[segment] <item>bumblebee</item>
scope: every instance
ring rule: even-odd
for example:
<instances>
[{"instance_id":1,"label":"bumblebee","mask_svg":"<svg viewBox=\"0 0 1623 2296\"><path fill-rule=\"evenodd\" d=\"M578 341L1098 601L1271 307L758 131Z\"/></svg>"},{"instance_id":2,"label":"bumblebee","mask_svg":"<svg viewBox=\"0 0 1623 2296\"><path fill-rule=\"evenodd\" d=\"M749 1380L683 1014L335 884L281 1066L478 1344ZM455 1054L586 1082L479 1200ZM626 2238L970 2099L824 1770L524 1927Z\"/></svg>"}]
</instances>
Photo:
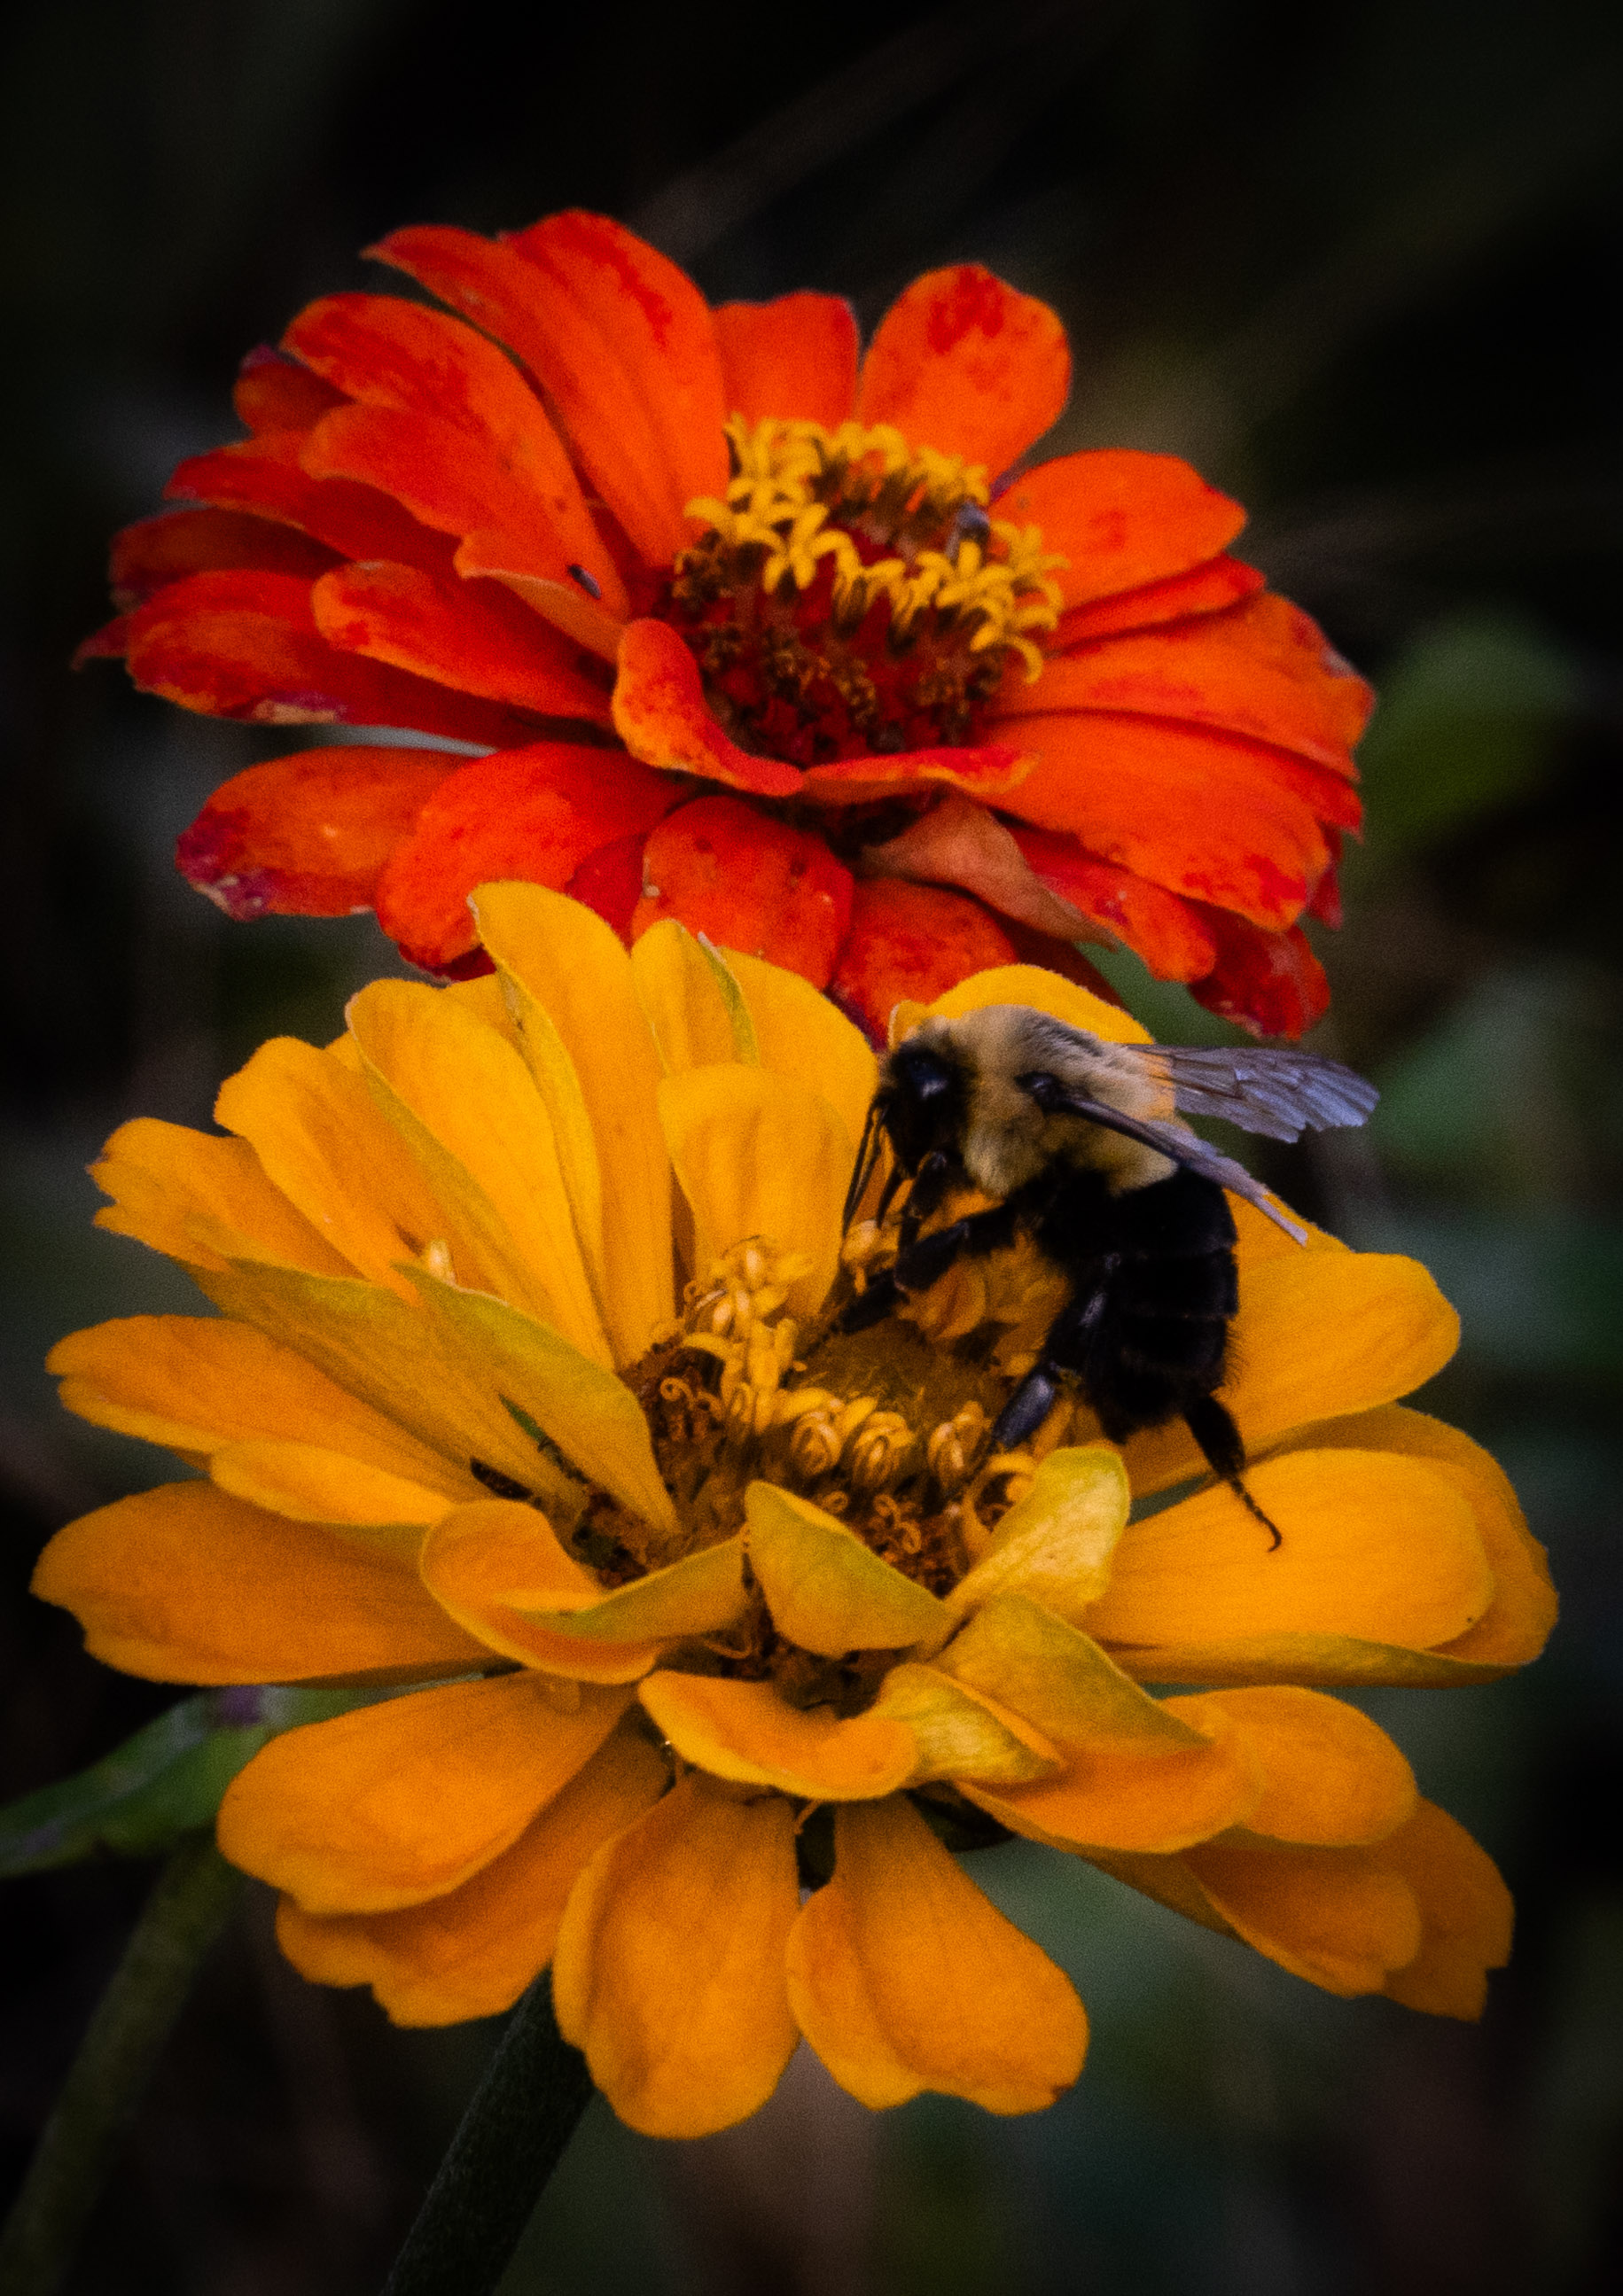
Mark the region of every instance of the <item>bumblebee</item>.
<instances>
[{"instance_id":1,"label":"bumblebee","mask_svg":"<svg viewBox=\"0 0 1623 2296\"><path fill-rule=\"evenodd\" d=\"M1066 1387L1077 1386L1111 1441L1182 1416L1206 1460L1279 1542L1280 1534L1245 1488L1243 1440L1219 1398L1238 1300L1234 1222L1224 1191L1241 1195L1302 1245L1307 1236L1242 1167L1206 1143L1181 1119L1185 1113L1222 1117L1263 1136L1292 1142L1305 1130L1362 1125L1379 1095L1348 1068L1319 1056L1283 1049L1192 1049L1113 1043L1025 1006L1002 1005L925 1021L884 1061L845 1203L847 1227L887 1146L891 1161L876 1208L882 1223L903 1181L910 1184L901 1218L896 1257L841 1314L844 1329L861 1330L940 1280L961 1257L987 1255L1024 1241L1061 1276L1067 1295L1034 1363L993 1428L993 1448L1013 1449L1036 1431ZM989 1207L927 1226L968 1189L995 1200Z\"/></svg>"}]
</instances>

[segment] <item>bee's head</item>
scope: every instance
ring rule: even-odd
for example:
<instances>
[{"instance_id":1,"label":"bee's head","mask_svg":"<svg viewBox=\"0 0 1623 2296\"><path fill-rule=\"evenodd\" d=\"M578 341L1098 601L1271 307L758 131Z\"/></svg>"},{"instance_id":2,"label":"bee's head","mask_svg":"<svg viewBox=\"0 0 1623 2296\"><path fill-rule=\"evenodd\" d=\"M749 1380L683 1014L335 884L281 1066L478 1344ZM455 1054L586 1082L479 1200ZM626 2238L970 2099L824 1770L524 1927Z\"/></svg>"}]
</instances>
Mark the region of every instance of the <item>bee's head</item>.
<instances>
[{"instance_id":1,"label":"bee's head","mask_svg":"<svg viewBox=\"0 0 1623 2296\"><path fill-rule=\"evenodd\" d=\"M884 1066L877 1103L880 1119L897 1163L908 1175L915 1174L927 1157L936 1151L952 1152L957 1147L966 1119L969 1071L949 1037L920 1031L895 1049Z\"/></svg>"}]
</instances>

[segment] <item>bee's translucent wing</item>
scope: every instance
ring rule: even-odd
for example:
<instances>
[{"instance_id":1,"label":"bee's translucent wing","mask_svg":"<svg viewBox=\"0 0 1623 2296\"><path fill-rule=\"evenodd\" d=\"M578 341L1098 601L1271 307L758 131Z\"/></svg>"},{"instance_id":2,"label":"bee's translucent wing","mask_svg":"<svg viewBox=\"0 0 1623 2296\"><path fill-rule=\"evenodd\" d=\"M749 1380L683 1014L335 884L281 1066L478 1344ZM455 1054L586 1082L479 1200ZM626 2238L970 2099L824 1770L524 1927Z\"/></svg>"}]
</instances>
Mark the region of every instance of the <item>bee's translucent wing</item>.
<instances>
[{"instance_id":1,"label":"bee's translucent wing","mask_svg":"<svg viewBox=\"0 0 1623 2296\"><path fill-rule=\"evenodd\" d=\"M1378 1102L1377 1089L1345 1065L1309 1053L1273 1047L1178 1048L1158 1046L1145 1052L1155 1067L1172 1084L1180 1112L1225 1119L1253 1134L1293 1142L1304 1132L1363 1125Z\"/></svg>"},{"instance_id":2,"label":"bee's translucent wing","mask_svg":"<svg viewBox=\"0 0 1623 2296\"><path fill-rule=\"evenodd\" d=\"M1291 1218L1246 1168L1178 1124L1132 1117L1074 1088L1059 1085L1042 1104L1050 1109L1057 1108L1156 1149L1183 1167L1246 1199L1300 1245L1307 1242L1307 1231Z\"/></svg>"}]
</instances>

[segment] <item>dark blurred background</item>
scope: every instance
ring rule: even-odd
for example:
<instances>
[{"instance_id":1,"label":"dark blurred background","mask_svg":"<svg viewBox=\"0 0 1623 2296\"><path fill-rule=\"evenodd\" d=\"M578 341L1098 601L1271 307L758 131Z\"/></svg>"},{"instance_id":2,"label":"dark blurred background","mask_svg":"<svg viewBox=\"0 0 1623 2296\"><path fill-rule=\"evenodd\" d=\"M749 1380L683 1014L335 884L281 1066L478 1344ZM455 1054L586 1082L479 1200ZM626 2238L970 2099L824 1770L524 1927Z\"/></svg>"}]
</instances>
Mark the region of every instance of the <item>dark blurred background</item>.
<instances>
[{"instance_id":1,"label":"dark blurred background","mask_svg":"<svg viewBox=\"0 0 1623 2296\"><path fill-rule=\"evenodd\" d=\"M0 1455L4 1531L4 1793L24 1792L95 1758L173 1696L92 1666L70 1620L26 1597L32 1555L62 1520L162 1474L158 1456L58 1415L39 1362L54 1336L101 1316L187 1304L161 1263L93 1229L86 1161L128 1112L206 1122L216 1083L268 1032L334 1033L345 995L392 958L369 921L230 926L174 875L172 841L214 783L286 741L181 714L67 658L101 616L106 536L151 508L177 458L235 434L227 400L237 360L315 294L370 281L355 250L394 224L440 219L489 231L577 203L622 217L688 266L715 299L812 285L848 294L869 324L918 269L977 258L1063 312L1078 369L1059 447L1124 444L1183 452L1254 508L1246 550L1382 689L1364 756L1372 824L1347 866L1347 925L1320 940L1336 987L1326 1040L1384 1088L1370 1134L1268 1173L1354 1242L1418 1252L1464 1311L1463 1349L1426 1399L1498 1452L1553 1555L1566 1611L1547 1658L1525 1678L1475 1693L1397 1693L1373 1702L1440 1799L1493 1849L1518 1892L1519 1948L1479 2029L1329 1999L1060 1859L1008 1847L973 1870L1077 1978L1096 2035L1081 2087L1048 2116L1002 2123L936 2099L874 2121L796 2072L773 2118L701 2147L642 2143L595 2106L507 2283L506 2295L776 2290L889 2296L1208 2290L1245 2296L1612 2289L1623 2284L1623 1028L1620 290L1623 21L1607 0L1000 0L1000 5L495 9L482 0L61 0L12 13L0 76L9 348L0 368L8 458L0 694L7 768L0 873L5 997ZM363 1997L309 1989L276 1956L265 1902L251 1894L186 2014L71 2284L76 2296L364 2296L375 2287L493 2038L491 2027L397 2034ZM151 1876L111 1863L12 1884L4 1895L0 2154L16 2174ZM1174 1038L1223 1033L1128 962L1112 969L1140 1016Z\"/></svg>"}]
</instances>

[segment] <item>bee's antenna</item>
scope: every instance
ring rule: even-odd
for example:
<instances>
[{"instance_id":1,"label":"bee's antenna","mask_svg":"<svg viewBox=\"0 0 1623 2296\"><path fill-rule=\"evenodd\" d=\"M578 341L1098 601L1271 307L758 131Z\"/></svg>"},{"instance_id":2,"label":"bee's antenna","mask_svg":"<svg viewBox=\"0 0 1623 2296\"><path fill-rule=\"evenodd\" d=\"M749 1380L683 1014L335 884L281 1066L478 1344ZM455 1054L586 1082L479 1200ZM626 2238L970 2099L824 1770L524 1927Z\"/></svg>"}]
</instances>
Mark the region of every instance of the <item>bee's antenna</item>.
<instances>
[{"instance_id":1,"label":"bee's antenna","mask_svg":"<svg viewBox=\"0 0 1623 2296\"><path fill-rule=\"evenodd\" d=\"M842 1231L848 1228L877 1160L880 1149L880 1129L882 1122L881 1097L876 1096L869 1105L842 1214Z\"/></svg>"},{"instance_id":2,"label":"bee's antenna","mask_svg":"<svg viewBox=\"0 0 1623 2296\"><path fill-rule=\"evenodd\" d=\"M1245 1452L1240 1434L1230 1413L1215 1397L1208 1395L1193 1398L1184 1406L1183 1416L1190 1433L1212 1469L1270 1534L1270 1551L1276 1551L1282 1543L1282 1534L1255 1499L1244 1481Z\"/></svg>"}]
</instances>

